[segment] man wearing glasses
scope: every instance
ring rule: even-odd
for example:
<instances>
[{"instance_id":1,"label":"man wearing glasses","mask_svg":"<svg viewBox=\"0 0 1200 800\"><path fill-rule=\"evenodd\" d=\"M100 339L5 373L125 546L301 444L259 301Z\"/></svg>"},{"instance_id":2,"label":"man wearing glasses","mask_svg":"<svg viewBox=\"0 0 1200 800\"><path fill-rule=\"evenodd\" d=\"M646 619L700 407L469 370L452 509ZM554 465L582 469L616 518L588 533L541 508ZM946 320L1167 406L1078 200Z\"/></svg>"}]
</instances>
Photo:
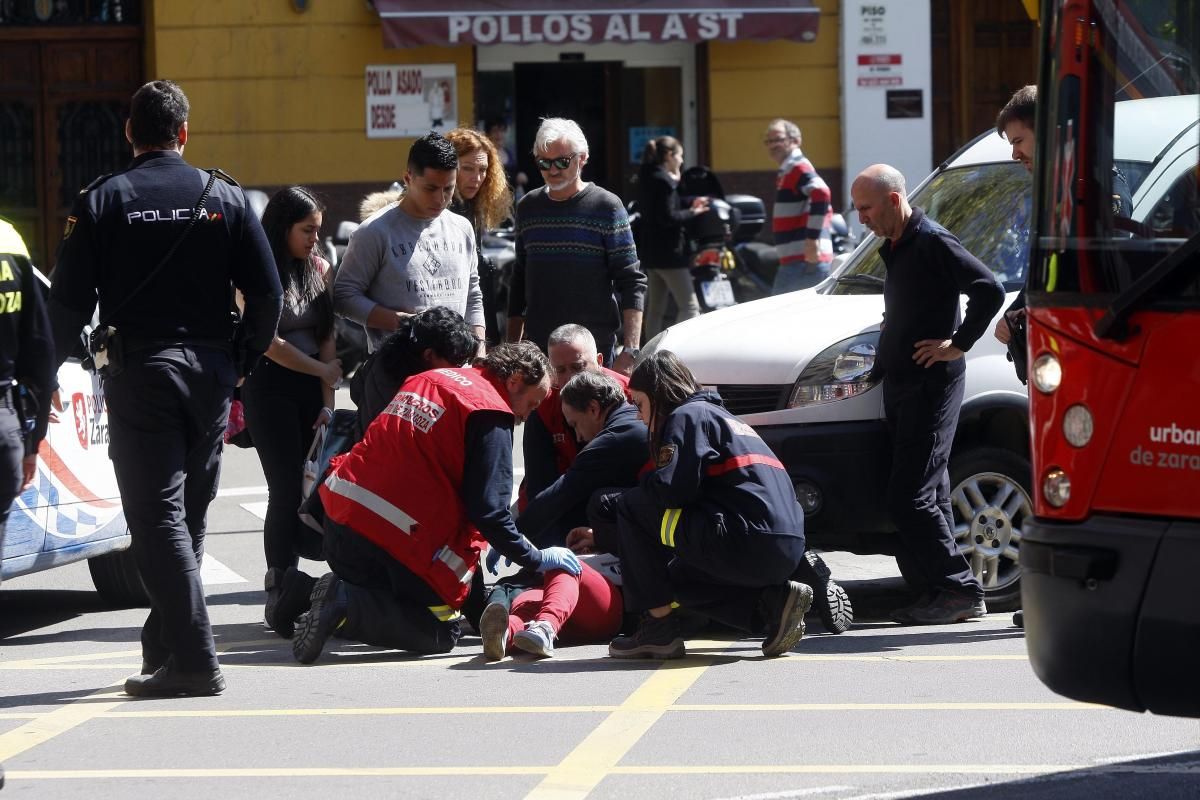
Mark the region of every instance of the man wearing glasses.
<instances>
[{"instance_id":1,"label":"man wearing glasses","mask_svg":"<svg viewBox=\"0 0 1200 800\"><path fill-rule=\"evenodd\" d=\"M831 233L832 215L830 189L801 150L801 132L798 126L788 120L776 119L766 130L764 144L770 157L780 166L777 178L777 191L773 213L772 228L780 261L773 288L773 294L781 294L814 286L828 276L833 256Z\"/></svg>"},{"instance_id":2,"label":"man wearing glasses","mask_svg":"<svg viewBox=\"0 0 1200 800\"><path fill-rule=\"evenodd\" d=\"M581 173L588 159L588 144L577 122L560 118L544 118L535 138L534 156L545 185L526 194L518 204L516 218L516 255L509 298L508 341L526 338L546 349L551 332L563 324L576 323L590 330L605 363L628 376L638 353L646 279L639 263L626 212L618 196L594 184L583 181Z\"/></svg>"}]
</instances>

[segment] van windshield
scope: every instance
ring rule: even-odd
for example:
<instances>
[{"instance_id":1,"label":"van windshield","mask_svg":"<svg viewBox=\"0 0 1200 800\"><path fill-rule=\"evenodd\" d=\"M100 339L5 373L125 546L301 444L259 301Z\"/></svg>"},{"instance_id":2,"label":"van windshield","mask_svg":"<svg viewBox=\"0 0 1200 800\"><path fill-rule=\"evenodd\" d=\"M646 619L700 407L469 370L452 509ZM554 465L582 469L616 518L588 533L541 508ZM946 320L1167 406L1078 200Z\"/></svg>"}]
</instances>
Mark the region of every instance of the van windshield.
<instances>
[{"instance_id":1,"label":"van windshield","mask_svg":"<svg viewBox=\"0 0 1200 800\"><path fill-rule=\"evenodd\" d=\"M912 205L922 207L928 215L958 237L966 249L990 267L1008 291L1014 291L1023 286L1028 259L1032 198L1030 177L1017 162L1001 162L951 168L937 175L910 198ZM880 294L886 270L878 251L881 241L872 236L862 254L849 262L837 276L850 279L832 283L831 294Z\"/></svg>"}]
</instances>

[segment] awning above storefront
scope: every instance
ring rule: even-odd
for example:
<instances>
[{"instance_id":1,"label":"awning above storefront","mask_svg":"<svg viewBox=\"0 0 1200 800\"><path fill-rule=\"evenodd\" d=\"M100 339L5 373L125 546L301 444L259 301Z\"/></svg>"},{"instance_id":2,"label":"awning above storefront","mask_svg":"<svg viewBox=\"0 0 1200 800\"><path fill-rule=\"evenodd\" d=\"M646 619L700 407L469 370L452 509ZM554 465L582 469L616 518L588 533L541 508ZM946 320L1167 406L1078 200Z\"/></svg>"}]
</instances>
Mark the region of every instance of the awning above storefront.
<instances>
[{"instance_id":1,"label":"awning above storefront","mask_svg":"<svg viewBox=\"0 0 1200 800\"><path fill-rule=\"evenodd\" d=\"M585 0L568 3L558 0L373 0L382 21L386 46L396 48L435 45L646 43L785 39L807 42L816 40L820 13L810 0L605 0Z\"/></svg>"}]
</instances>

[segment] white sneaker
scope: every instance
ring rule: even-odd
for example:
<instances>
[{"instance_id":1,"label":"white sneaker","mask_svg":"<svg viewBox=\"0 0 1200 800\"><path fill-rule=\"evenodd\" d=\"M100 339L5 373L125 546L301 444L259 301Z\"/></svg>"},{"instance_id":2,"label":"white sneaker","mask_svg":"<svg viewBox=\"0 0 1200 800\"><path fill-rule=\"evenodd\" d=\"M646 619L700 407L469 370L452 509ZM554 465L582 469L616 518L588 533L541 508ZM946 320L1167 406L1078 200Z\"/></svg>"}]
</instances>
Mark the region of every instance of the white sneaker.
<instances>
[{"instance_id":1,"label":"white sneaker","mask_svg":"<svg viewBox=\"0 0 1200 800\"><path fill-rule=\"evenodd\" d=\"M553 657L555 632L551 624L540 620L535 620L526 623L525 629L516 633L513 639L513 645L528 653L544 657Z\"/></svg>"}]
</instances>

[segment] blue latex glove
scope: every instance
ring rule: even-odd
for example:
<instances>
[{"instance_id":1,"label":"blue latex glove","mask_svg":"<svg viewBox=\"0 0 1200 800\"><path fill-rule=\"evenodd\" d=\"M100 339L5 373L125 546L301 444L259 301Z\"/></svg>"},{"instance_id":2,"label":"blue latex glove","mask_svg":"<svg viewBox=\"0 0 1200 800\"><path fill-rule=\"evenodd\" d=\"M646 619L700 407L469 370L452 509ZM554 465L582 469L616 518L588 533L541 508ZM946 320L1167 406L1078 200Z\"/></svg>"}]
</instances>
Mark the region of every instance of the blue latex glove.
<instances>
[{"instance_id":1,"label":"blue latex glove","mask_svg":"<svg viewBox=\"0 0 1200 800\"><path fill-rule=\"evenodd\" d=\"M498 575L498 564L501 557L500 551L494 547L490 547L487 555L485 559L485 565L488 571L493 575ZM505 561L507 566L511 566L512 561L505 556Z\"/></svg>"},{"instance_id":2,"label":"blue latex glove","mask_svg":"<svg viewBox=\"0 0 1200 800\"><path fill-rule=\"evenodd\" d=\"M575 554L569 549L565 547L550 547L540 550L541 562L537 569L538 572L543 573L552 570L564 570L577 577L582 572L582 566Z\"/></svg>"}]
</instances>

